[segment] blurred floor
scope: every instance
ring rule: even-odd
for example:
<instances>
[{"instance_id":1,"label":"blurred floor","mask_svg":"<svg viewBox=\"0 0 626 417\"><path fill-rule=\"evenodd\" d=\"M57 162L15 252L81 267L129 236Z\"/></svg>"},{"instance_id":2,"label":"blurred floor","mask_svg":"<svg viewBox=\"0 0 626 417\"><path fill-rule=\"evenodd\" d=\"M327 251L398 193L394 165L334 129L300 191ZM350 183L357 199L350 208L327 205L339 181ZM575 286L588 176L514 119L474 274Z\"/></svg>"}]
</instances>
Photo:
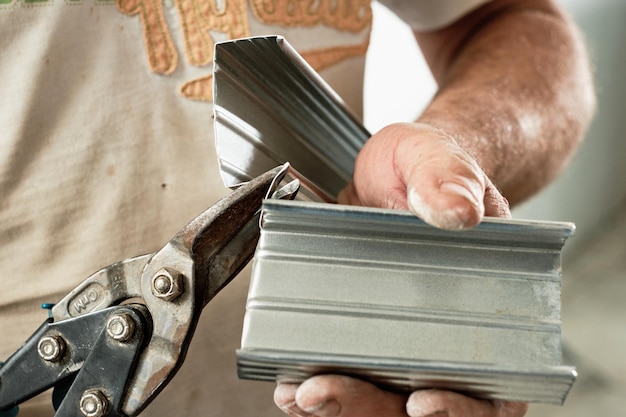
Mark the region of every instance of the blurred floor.
<instances>
[{"instance_id":1,"label":"blurred floor","mask_svg":"<svg viewBox=\"0 0 626 417\"><path fill-rule=\"evenodd\" d=\"M562 309L562 325L564 349L564 364L577 366L579 376L563 407L555 406L532 405L528 417L586 417L599 416L626 417L626 203L619 210L589 242L584 244L573 256L569 256L563 266Z\"/></svg>"}]
</instances>

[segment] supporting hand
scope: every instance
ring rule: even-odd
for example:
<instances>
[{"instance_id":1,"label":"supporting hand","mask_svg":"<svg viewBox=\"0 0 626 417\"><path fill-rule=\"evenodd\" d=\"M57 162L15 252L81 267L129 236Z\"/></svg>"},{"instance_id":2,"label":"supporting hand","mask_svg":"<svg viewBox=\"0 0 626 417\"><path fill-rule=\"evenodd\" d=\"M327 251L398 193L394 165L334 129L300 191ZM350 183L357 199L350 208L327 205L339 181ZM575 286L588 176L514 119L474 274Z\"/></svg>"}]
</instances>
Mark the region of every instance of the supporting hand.
<instances>
[{"instance_id":1,"label":"supporting hand","mask_svg":"<svg viewBox=\"0 0 626 417\"><path fill-rule=\"evenodd\" d=\"M409 396L397 394L381 390L367 382L343 376L329 375L321 375L309 379L300 385L283 383L279 383L275 391L274 400L283 411L293 417L466 417L470 416L493 417L522 417L526 412L529 406L523 403L479 400L452 392L432 389L415 391Z\"/></svg>"},{"instance_id":2,"label":"supporting hand","mask_svg":"<svg viewBox=\"0 0 626 417\"><path fill-rule=\"evenodd\" d=\"M409 209L425 221L435 226L446 229L461 229L473 227L482 220L483 216L510 217L508 203L492 183L474 159L457 144L453 138L441 130L422 123L402 123L388 126L370 138L357 157L353 179L339 195L339 203L398 209Z\"/></svg>"}]
</instances>

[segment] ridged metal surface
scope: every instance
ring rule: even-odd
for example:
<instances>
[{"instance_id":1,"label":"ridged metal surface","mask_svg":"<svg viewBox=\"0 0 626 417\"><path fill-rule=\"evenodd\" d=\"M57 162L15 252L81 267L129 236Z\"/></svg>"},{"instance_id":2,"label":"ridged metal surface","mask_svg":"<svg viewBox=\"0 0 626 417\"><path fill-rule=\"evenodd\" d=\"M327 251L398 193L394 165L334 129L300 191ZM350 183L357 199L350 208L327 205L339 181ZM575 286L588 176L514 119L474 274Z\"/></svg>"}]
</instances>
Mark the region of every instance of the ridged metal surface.
<instances>
[{"instance_id":1,"label":"ridged metal surface","mask_svg":"<svg viewBox=\"0 0 626 417\"><path fill-rule=\"evenodd\" d=\"M298 202L269 201L264 203L261 238L256 252L238 366L241 377L257 379L302 379L315 373L334 371L362 376L382 385L403 389L438 387L468 392L481 397L562 404L575 376L575 369L561 365L560 291L562 247L574 229L572 224L489 219L470 231L451 232L430 227L409 213L387 210Z\"/></svg>"},{"instance_id":2,"label":"ridged metal surface","mask_svg":"<svg viewBox=\"0 0 626 417\"><path fill-rule=\"evenodd\" d=\"M317 355L309 353L288 352L277 350L239 350L237 356L239 376L245 379L268 381L301 382L312 375L333 373L351 376L369 381L383 388L398 392L407 392L420 389L439 388L465 393L478 398L552 404L561 405L577 375L573 368L565 366L509 367L502 365L476 365L460 363L361 357L345 355Z\"/></svg>"},{"instance_id":3,"label":"ridged metal surface","mask_svg":"<svg viewBox=\"0 0 626 417\"><path fill-rule=\"evenodd\" d=\"M356 154L370 135L345 106L338 96L283 38L273 36L243 39L215 44L214 86L215 132L217 151L223 180L228 187L251 179L276 166L287 162L333 199L350 179Z\"/></svg>"}]
</instances>

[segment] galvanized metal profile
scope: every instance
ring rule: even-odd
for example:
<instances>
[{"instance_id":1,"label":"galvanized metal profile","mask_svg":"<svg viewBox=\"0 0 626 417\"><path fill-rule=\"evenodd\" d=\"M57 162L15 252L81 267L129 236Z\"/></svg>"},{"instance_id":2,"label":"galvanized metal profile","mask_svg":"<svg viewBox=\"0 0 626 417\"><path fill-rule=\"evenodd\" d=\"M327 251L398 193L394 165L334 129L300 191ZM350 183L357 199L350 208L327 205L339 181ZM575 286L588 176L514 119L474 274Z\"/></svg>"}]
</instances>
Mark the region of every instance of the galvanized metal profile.
<instances>
[{"instance_id":1,"label":"galvanized metal profile","mask_svg":"<svg viewBox=\"0 0 626 417\"><path fill-rule=\"evenodd\" d=\"M566 239L573 234L574 226L569 223L487 219L471 231L444 231L427 225L410 213L387 210L301 202L267 201L263 206L261 236L255 257L241 346L237 353L239 376L252 379L301 381L314 374L332 372L357 376L396 390L410 390L428 387L451 389L484 398L562 404L575 378L575 369L561 364L560 284L561 280L561 252Z\"/></svg>"},{"instance_id":2,"label":"galvanized metal profile","mask_svg":"<svg viewBox=\"0 0 626 417\"><path fill-rule=\"evenodd\" d=\"M358 152L370 135L357 118L353 116L339 97L282 37L270 36L241 39L215 44L214 82L215 136L222 177L226 185L231 187L251 179L287 161L333 200L351 178L354 161Z\"/></svg>"}]
</instances>

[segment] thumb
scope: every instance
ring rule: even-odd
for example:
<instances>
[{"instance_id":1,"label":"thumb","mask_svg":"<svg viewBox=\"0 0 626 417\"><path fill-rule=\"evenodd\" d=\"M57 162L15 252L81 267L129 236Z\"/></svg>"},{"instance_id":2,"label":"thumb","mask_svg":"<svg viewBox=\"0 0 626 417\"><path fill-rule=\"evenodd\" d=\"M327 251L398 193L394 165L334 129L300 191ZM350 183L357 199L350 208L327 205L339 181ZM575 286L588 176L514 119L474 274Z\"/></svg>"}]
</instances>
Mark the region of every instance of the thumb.
<instances>
[{"instance_id":1,"label":"thumb","mask_svg":"<svg viewBox=\"0 0 626 417\"><path fill-rule=\"evenodd\" d=\"M450 136L434 128L422 126L419 135L419 140L405 140L399 142L396 152L396 168L407 188L407 204L410 210L429 224L445 229L464 229L473 227L480 222L485 214L485 194L489 181L475 160L454 142Z\"/></svg>"}]
</instances>

